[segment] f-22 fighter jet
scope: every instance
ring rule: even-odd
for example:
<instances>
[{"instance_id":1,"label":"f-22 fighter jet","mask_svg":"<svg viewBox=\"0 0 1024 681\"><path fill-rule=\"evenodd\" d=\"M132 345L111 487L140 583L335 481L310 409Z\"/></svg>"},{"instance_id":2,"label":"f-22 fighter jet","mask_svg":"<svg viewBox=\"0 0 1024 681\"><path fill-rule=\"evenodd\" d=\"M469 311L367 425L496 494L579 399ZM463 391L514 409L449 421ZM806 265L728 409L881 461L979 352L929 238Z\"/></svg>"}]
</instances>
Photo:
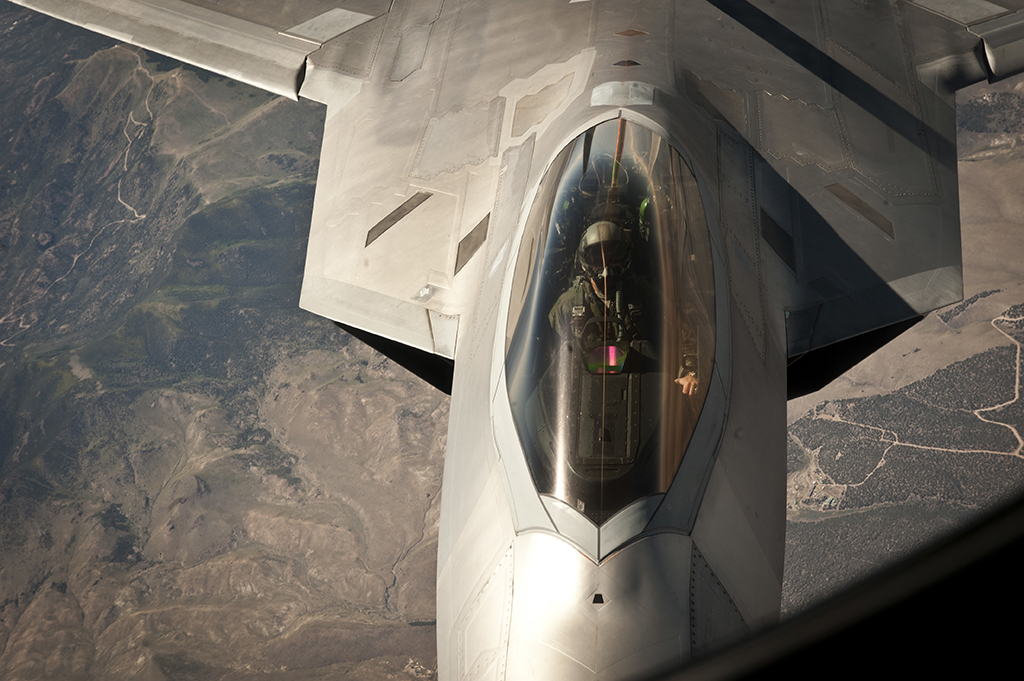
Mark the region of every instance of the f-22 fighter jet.
<instances>
[{"instance_id":1,"label":"f-22 fighter jet","mask_svg":"<svg viewBox=\"0 0 1024 681\"><path fill-rule=\"evenodd\" d=\"M1024 71L1024 11L1019 0L321 0L15 0L28 7L292 98L314 99L328 107L300 306L319 315L454 362L437 574L438 667L440 679L608 680L632 677L690 660L778 618L784 547L786 365L788 358L952 303L962 296L954 101L956 88Z\"/></svg>"}]
</instances>

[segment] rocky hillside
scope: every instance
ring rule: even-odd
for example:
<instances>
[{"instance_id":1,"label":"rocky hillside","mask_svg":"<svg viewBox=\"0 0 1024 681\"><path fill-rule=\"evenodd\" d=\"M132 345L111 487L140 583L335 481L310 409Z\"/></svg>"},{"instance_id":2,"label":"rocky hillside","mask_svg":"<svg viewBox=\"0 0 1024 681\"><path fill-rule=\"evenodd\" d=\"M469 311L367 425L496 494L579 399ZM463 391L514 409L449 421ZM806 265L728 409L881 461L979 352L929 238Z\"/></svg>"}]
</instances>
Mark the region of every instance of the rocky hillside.
<instances>
[{"instance_id":1,"label":"rocky hillside","mask_svg":"<svg viewBox=\"0 0 1024 681\"><path fill-rule=\"evenodd\" d=\"M0 679L401 679L430 678L436 663L433 615L438 496L447 420L447 399L319 318L296 308L313 194L323 108L289 102L0 3L0 177L0 464Z\"/></svg>"}]
</instances>

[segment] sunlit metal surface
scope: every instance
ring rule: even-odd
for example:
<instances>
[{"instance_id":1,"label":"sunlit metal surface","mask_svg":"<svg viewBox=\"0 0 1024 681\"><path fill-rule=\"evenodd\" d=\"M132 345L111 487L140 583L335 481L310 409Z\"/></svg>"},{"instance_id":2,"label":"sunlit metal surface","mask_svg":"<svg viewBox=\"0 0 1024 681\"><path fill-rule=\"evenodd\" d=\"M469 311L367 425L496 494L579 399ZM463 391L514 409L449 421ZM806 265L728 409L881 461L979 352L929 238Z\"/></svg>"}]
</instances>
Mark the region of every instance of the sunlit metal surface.
<instances>
[{"instance_id":1,"label":"sunlit metal surface","mask_svg":"<svg viewBox=\"0 0 1024 681\"><path fill-rule=\"evenodd\" d=\"M678 663L689 655L690 585L691 539L674 533L652 536L622 551L599 565L556 536L538 533L521 534L514 543L516 581L513 595L508 660L508 678L535 680L615 678L660 670Z\"/></svg>"}]
</instances>

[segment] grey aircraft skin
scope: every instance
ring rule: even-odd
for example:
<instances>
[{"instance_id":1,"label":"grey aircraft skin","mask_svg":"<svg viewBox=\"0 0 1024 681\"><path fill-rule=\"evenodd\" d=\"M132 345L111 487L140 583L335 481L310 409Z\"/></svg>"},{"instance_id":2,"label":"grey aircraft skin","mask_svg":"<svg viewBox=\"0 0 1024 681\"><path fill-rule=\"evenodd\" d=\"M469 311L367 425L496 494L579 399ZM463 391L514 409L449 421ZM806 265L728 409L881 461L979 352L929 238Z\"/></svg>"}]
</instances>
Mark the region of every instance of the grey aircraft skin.
<instances>
[{"instance_id":1,"label":"grey aircraft skin","mask_svg":"<svg viewBox=\"0 0 1024 681\"><path fill-rule=\"evenodd\" d=\"M439 679L625 679L677 665L778 619L784 546L786 364L789 357L953 303L962 296L954 90L1024 71L1024 4L1016 0L655 0L639 2L592 0L367 0L290 2L189 0L15 0L31 8L292 98L309 98L328 106L301 305L314 313L455 361L438 553L437 615Z\"/></svg>"}]
</instances>

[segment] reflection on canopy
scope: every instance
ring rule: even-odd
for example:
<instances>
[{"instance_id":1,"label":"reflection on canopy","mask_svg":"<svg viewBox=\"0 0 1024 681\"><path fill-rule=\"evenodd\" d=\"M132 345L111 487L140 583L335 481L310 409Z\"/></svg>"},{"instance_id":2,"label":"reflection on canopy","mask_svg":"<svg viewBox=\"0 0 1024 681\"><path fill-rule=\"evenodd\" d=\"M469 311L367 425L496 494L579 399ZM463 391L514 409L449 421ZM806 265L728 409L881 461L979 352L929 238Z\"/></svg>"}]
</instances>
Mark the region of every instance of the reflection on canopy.
<instances>
[{"instance_id":1,"label":"reflection on canopy","mask_svg":"<svg viewBox=\"0 0 1024 681\"><path fill-rule=\"evenodd\" d=\"M705 398L712 369L715 336L713 279L706 221L695 179L677 151L657 135L636 124L621 119L604 122L581 135L560 153L546 173L530 213L513 281L508 328L506 371L513 416L538 492L558 498L600 524L633 501L668 489L681 461Z\"/></svg>"}]
</instances>

